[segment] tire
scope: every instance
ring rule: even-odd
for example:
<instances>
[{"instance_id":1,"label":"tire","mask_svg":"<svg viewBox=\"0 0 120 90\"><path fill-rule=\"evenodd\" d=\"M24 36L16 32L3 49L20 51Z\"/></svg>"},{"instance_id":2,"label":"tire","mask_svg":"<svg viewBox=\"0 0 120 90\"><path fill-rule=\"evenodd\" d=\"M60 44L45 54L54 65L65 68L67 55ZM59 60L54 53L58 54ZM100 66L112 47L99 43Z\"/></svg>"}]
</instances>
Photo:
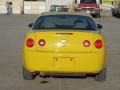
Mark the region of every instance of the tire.
<instances>
[{"instance_id":1,"label":"tire","mask_svg":"<svg viewBox=\"0 0 120 90\"><path fill-rule=\"evenodd\" d=\"M120 13L118 11L117 13L117 17L120 18Z\"/></svg>"},{"instance_id":2,"label":"tire","mask_svg":"<svg viewBox=\"0 0 120 90\"><path fill-rule=\"evenodd\" d=\"M97 15L96 13L96 18L100 18L101 16L99 12Z\"/></svg>"},{"instance_id":3,"label":"tire","mask_svg":"<svg viewBox=\"0 0 120 90\"><path fill-rule=\"evenodd\" d=\"M94 80L99 81L105 81L106 79L106 69L103 70L103 71L98 74L94 77Z\"/></svg>"},{"instance_id":4,"label":"tire","mask_svg":"<svg viewBox=\"0 0 120 90\"><path fill-rule=\"evenodd\" d=\"M23 76L24 80L33 80L34 78L34 77L33 73L32 73L28 71L24 68L23 69Z\"/></svg>"},{"instance_id":5,"label":"tire","mask_svg":"<svg viewBox=\"0 0 120 90\"><path fill-rule=\"evenodd\" d=\"M112 16L114 16L115 18L116 15L114 10L112 10Z\"/></svg>"},{"instance_id":6,"label":"tire","mask_svg":"<svg viewBox=\"0 0 120 90\"><path fill-rule=\"evenodd\" d=\"M97 14L92 14L92 17L95 18L100 18L100 14L99 13Z\"/></svg>"}]
</instances>

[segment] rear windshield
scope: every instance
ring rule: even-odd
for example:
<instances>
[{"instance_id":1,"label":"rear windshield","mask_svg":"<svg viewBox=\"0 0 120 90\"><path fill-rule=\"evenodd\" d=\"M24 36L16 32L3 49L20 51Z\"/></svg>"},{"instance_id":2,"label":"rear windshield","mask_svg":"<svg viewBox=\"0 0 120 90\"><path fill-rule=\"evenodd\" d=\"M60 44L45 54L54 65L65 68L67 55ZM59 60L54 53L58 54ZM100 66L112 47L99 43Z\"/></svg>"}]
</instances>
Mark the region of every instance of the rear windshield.
<instances>
[{"instance_id":1,"label":"rear windshield","mask_svg":"<svg viewBox=\"0 0 120 90\"><path fill-rule=\"evenodd\" d=\"M72 29L87 30L96 30L96 25L92 19L92 18L85 16L71 15L51 15L47 16L42 16L37 19L33 27L34 30L47 29Z\"/></svg>"},{"instance_id":2,"label":"rear windshield","mask_svg":"<svg viewBox=\"0 0 120 90\"><path fill-rule=\"evenodd\" d=\"M80 0L80 3L96 3L96 0Z\"/></svg>"}]
</instances>

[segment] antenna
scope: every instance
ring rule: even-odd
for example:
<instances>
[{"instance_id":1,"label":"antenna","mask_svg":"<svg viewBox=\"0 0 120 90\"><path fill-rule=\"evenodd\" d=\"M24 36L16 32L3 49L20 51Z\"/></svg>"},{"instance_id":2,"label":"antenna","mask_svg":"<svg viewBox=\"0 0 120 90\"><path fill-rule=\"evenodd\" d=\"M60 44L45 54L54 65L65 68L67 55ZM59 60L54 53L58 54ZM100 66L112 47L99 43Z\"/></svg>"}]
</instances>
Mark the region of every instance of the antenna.
<instances>
[{"instance_id":1,"label":"antenna","mask_svg":"<svg viewBox=\"0 0 120 90\"><path fill-rule=\"evenodd\" d=\"M101 9L100 12L98 19L98 24L100 24L101 14ZM101 33L100 29L99 28L99 33Z\"/></svg>"}]
</instances>

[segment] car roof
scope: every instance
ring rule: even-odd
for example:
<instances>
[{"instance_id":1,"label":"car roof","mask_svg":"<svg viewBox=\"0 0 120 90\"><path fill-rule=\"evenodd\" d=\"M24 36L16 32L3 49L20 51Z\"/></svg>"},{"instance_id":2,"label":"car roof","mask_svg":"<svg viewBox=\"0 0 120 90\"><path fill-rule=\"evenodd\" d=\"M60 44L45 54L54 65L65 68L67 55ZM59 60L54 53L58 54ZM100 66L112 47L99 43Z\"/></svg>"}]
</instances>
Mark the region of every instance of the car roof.
<instances>
[{"instance_id":1,"label":"car roof","mask_svg":"<svg viewBox=\"0 0 120 90\"><path fill-rule=\"evenodd\" d=\"M74 15L87 16L91 17L91 15L87 13L83 12L43 12L45 13L41 13L40 17L41 16L54 15Z\"/></svg>"}]
</instances>

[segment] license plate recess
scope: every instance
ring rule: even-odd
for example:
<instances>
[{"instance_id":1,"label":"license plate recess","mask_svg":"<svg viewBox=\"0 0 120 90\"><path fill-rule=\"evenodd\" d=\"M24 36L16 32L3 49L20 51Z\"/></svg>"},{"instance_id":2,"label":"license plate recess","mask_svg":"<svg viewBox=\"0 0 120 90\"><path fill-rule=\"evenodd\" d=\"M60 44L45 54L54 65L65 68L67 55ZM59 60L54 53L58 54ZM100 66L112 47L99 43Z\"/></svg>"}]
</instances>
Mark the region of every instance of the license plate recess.
<instances>
[{"instance_id":1,"label":"license plate recess","mask_svg":"<svg viewBox=\"0 0 120 90\"><path fill-rule=\"evenodd\" d=\"M73 57L55 57L54 60L54 64L55 68L65 68L63 69L68 68L69 68L69 69L74 67L74 63L75 61Z\"/></svg>"}]
</instances>

